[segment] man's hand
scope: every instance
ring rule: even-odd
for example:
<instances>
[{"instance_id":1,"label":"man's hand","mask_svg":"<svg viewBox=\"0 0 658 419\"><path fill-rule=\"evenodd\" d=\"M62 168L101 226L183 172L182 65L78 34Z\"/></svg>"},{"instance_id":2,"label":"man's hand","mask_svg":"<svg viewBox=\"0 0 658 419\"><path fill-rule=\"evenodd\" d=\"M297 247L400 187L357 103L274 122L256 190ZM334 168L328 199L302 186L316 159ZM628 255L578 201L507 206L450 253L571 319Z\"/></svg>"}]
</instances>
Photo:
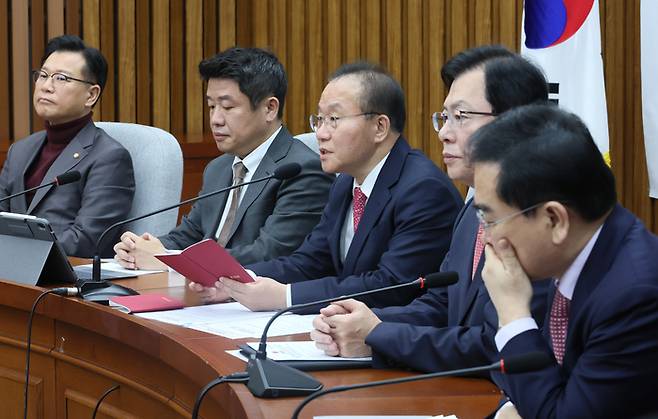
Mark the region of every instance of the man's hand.
<instances>
[{"instance_id":1,"label":"man's hand","mask_svg":"<svg viewBox=\"0 0 658 419\"><path fill-rule=\"evenodd\" d=\"M508 402L502 406L503 407L497 411L493 419L522 419L515 407L512 403Z\"/></svg>"},{"instance_id":2,"label":"man's hand","mask_svg":"<svg viewBox=\"0 0 658 419\"><path fill-rule=\"evenodd\" d=\"M314 330L310 331L310 338L315 342L315 346L330 356L339 356L339 351L338 345L334 340L331 334L333 328L327 323L326 318L336 315L343 315L349 313L339 305L332 304L320 310L321 314L314 318L313 323Z\"/></svg>"},{"instance_id":3,"label":"man's hand","mask_svg":"<svg viewBox=\"0 0 658 419\"><path fill-rule=\"evenodd\" d=\"M322 322L328 325L333 342L337 346L338 352L332 351L331 343L321 343L321 345L327 345L328 355L339 355L345 357L361 357L370 356L372 352L371 348L365 344L365 340L368 335L381 321L365 304L353 299L349 299L333 303L331 306L321 310ZM316 331L326 333L327 328L323 328L321 323L317 321L317 326L321 328ZM314 335L320 340L326 341L326 339L321 339L321 334L316 332ZM322 349L318 344L318 340L316 340L316 345ZM313 325L316 326L315 320Z\"/></svg>"},{"instance_id":4,"label":"man's hand","mask_svg":"<svg viewBox=\"0 0 658 419\"><path fill-rule=\"evenodd\" d=\"M213 287L206 287L198 283L190 282L188 286L190 290L195 291L199 297L202 302L206 304L220 302L228 300L230 297L224 288L224 287L218 280Z\"/></svg>"},{"instance_id":5,"label":"man's hand","mask_svg":"<svg viewBox=\"0 0 658 419\"><path fill-rule=\"evenodd\" d=\"M277 310L286 308L286 285L282 284L271 278L259 276L255 278L255 282L248 283L244 283L223 277L218 280L224 287L229 296L248 308L253 311L260 311Z\"/></svg>"},{"instance_id":6,"label":"man's hand","mask_svg":"<svg viewBox=\"0 0 658 419\"><path fill-rule=\"evenodd\" d=\"M530 308L530 303L532 296L532 286L528 277L519 262L515 251L507 239L500 239L495 247L488 243L485 249L486 260L482 273L482 277L491 299L496 309L501 327L515 320L526 317L531 317Z\"/></svg>"},{"instance_id":7,"label":"man's hand","mask_svg":"<svg viewBox=\"0 0 658 419\"><path fill-rule=\"evenodd\" d=\"M149 233L144 233L140 237L131 232L126 232L121 235L120 242L114 246L115 255L115 259L122 267L130 269L144 269L149 270L168 269L166 265L153 256L154 254L163 253L165 249L161 242L154 236Z\"/></svg>"}]
</instances>

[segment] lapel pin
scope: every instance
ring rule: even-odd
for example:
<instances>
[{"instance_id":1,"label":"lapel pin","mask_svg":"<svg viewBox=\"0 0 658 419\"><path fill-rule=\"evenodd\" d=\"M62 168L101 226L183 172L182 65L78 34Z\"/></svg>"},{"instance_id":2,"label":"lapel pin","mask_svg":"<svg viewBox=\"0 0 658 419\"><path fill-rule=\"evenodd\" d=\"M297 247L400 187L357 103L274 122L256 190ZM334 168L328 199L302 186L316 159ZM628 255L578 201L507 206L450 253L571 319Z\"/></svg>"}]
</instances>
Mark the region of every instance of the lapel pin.
<instances>
[{"instance_id":1,"label":"lapel pin","mask_svg":"<svg viewBox=\"0 0 658 419\"><path fill-rule=\"evenodd\" d=\"M78 159L80 157L79 152L78 154L77 152L73 154L73 158L76 159Z\"/></svg>"}]
</instances>

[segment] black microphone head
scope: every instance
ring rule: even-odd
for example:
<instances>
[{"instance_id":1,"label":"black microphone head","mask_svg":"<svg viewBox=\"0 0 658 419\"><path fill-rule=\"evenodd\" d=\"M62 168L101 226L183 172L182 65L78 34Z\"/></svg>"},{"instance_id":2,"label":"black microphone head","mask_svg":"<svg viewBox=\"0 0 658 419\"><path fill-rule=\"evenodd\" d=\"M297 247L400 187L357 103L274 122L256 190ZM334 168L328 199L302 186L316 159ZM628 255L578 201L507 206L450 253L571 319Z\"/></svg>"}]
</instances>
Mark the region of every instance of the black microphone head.
<instances>
[{"instance_id":1,"label":"black microphone head","mask_svg":"<svg viewBox=\"0 0 658 419\"><path fill-rule=\"evenodd\" d=\"M79 171L70 171L64 173L60 175L55 178L55 181L58 186L61 186L66 184L75 182L81 179L81 175Z\"/></svg>"},{"instance_id":2,"label":"black microphone head","mask_svg":"<svg viewBox=\"0 0 658 419\"><path fill-rule=\"evenodd\" d=\"M424 287L430 288L441 287L452 285L458 281L459 277L457 272L451 271L444 272L437 272L426 275L424 279Z\"/></svg>"},{"instance_id":3,"label":"black microphone head","mask_svg":"<svg viewBox=\"0 0 658 419\"><path fill-rule=\"evenodd\" d=\"M297 175L301 172L301 168L300 164L296 163L288 163L278 167L274 170L273 177L280 180L283 180L291 178Z\"/></svg>"},{"instance_id":4,"label":"black microphone head","mask_svg":"<svg viewBox=\"0 0 658 419\"><path fill-rule=\"evenodd\" d=\"M511 374L529 372L539 370L544 368L551 364L552 360L548 353L536 351L519 355L511 356L504 359L501 359L500 364L501 371L507 374Z\"/></svg>"}]
</instances>

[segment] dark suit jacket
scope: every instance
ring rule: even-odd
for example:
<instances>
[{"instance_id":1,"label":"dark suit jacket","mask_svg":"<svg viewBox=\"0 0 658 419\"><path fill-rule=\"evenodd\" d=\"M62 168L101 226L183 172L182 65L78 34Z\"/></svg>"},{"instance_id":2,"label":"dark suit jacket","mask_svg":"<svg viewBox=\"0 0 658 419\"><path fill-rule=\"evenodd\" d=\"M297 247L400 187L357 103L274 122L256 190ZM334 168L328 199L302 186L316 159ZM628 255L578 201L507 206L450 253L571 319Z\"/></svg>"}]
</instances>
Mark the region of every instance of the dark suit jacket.
<instances>
[{"instance_id":1,"label":"dark suit jacket","mask_svg":"<svg viewBox=\"0 0 658 419\"><path fill-rule=\"evenodd\" d=\"M272 173L280 165L296 162L302 166L302 172L295 177L284 181L274 179L249 185L240 203L233 229L225 247L242 265L289 254L299 246L305 237L318 222L327 198L331 184L335 178L322 171L318 155L290 135L287 128L283 127L270 146L253 176L254 180ZM172 249L182 249L205 238L215 237L218 221L224 209L228 195L224 193L196 202L189 214L183 217L181 224L160 239L165 247ZM232 185L233 155L225 154L210 162L204 172L201 194L207 193Z\"/></svg>"},{"instance_id":2,"label":"dark suit jacket","mask_svg":"<svg viewBox=\"0 0 658 419\"><path fill-rule=\"evenodd\" d=\"M28 208L24 194L0 205L0 210L33 215L48 220L68 256L93 257L97 239L107 227L126 218L131 208L135 188L132 161L128 151L101 129L89 122L72 140L53 163L45 175L43 183L51 181L54 177L67 171L75 170L81 173L80 181L58 187L47 187L37 191ZM10 148L0 176L0 198L25 190L24 181L25 173L39 153L46 139L46 131L41 131L13 144ZM113 254L112 247L118 236L118 231L111 237L105 237L101 252L105 255Z\"/></svg>"},{"instance_id":3,"label":"dark suit jacket","mask_svg":"<svg viewBox=\"0 0 658 419\"><path fill-rule=\"evenodd\" d=\"M392 149L377 179L344 263L340 259L341 230L352 199L353 178L342 173L334 183L320 222L297 250L290 256L248 266L258 275L271 277L283 283L290 283L293 305L410 281L422 274L436 271L437 261L444 256L449 244L453 222L462 204L462 199L446 175L421 153L411 149L401 136ZM409 288L392 292L375 294L361 299L367 304L374 307L408 303L418 292ZM321 306L311 310L317 312Z\"/></svg>"},{"instance_id":4,"label":"dark suit jacket","mask_svg":"<svg viewBox=\"0 0 658 419\"><path fill-rule=\"evenodd\" d=\"M576 285L570 307L568 329L563 366L555 364L538 372L503 376L496 374L494 378L503 387L523 418L557 418L579 417L602 418L634 417L651 412L658 413L658 399L655 388L658 375L658 237L650 233L636 217L620 206L616 206L606 221ZM506 344L501 353L503 357L534 351L540 351L552 354L547 326L543 334L538 330L527 331L513 338Z\"/></svg>"},{"instance_id":5,"label":"dark suit jacket","mask_svg":"<svg viewBox=\"0 0 658 419\"><path fill-rule=\"evenodd\" d=\"M489 324L485 322L485 307L490 299L481 277L481 272L485 259L483 254L479 262L475 275L471 281L473 254L479 223L471 199L457 217L449 251L441 265L440 271L456 271L460 277L458 283L452 286L430 290L407 305L373 310L382 321L366 338L366 343L373 349L373 363L375 367L403 366L423 371L439 371L490 364L497 355L497 350L493 339L498 319L491 319ZM533 314L536 319L542 319L546 311L546 293L548 281L536 284L533 302Z\"/></svg>"}]
</instances>

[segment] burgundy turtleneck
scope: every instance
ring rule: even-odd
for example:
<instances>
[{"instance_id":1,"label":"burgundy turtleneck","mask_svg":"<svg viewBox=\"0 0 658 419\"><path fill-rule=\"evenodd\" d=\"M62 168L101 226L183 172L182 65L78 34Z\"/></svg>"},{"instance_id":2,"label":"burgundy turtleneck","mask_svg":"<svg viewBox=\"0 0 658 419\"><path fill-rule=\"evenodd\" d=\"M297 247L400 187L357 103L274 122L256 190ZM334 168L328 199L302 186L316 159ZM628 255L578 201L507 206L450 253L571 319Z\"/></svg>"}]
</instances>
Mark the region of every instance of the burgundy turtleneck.
<instances>
[{"instance_id":1,"label":"burgundy turtleneck","mask_svg":"<svg viewBox=\"0 0 658 419\"><path fill-rule=\"evenodd\" d=\"M92 112L78 119L57 125L52 125L46 120L46 141L30 167L26 172L24 180L26 189L38 186L41 184L48 170L61 153L82 128L92 121ZM35 192L26 194L27 204L29 206L33 197Z\"/></svg>"}]
</instances>

